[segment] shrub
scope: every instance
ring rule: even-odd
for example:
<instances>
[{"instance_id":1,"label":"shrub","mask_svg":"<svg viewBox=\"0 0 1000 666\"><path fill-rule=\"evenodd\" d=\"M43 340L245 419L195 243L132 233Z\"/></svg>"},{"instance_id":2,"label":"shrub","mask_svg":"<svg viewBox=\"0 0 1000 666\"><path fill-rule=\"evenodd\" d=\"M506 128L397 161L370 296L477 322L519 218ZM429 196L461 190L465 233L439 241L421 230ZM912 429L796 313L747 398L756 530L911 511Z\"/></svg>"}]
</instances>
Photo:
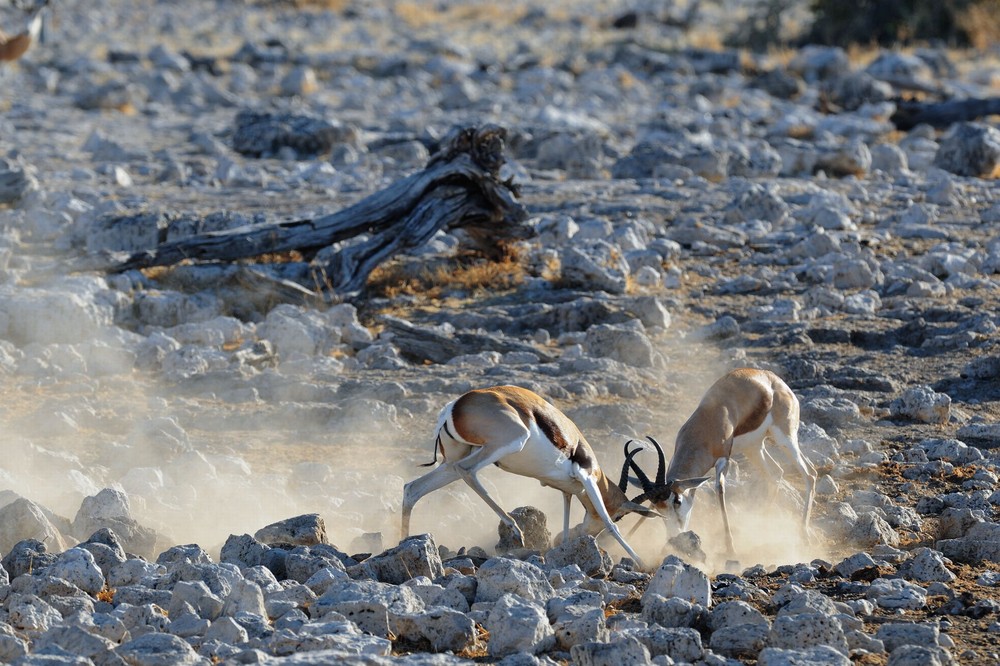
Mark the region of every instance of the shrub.
<instances>
[{"instance_id":1,"label":"shrub","mask_svg":"<svg viewBox=\"0 0 1000 666\"><path fill-rule=\"evenodd\" d=\"M882 45L919 42L941 42L951 45L984 48L995 42L1000 34L1000 0L812 0L811 6L815 17L808 41L839 45L876 43Z\"/></svg>"}]
</instances>

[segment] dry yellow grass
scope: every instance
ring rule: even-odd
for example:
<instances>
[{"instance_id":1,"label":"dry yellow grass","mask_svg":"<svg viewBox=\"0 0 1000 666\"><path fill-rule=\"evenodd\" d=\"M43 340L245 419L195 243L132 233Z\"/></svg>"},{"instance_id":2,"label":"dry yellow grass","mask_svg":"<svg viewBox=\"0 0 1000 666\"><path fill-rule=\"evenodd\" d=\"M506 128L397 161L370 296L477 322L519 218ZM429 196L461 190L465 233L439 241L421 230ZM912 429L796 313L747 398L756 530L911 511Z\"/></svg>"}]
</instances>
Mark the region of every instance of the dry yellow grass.
<instances>
[{"instance_id":1,"label":"dry yellow grass","mask_svg":"<svg viewBox=\"0 0 1000 666\"><path fill-rule=\"evenodd\" d=\"M986 50L1000 42L1000 0L992 0L994 1L977 3L970 6L956 17L958 27L966 33L972 47L981 50Z\"/></svg>"},{"instance_id":2,"label":"dry yellow grass","mask_svg":"<svg viewBox=\"0 0 1000 666\"><path fill-rule=\"evenodd\" d=\"M473 295L486 292L495 293L513 289L524 280L527 271L516 257L507 257L499 261L478 260L465 264L444 263L414 270L412 265L396 262L377 267L369 278L368 286L372 293L389 298L405 295L418 295L432 300L445 297L449 292L460 291L469 292Z\"/></svg>"},{"instance_id":3,"label":"dry yellow grass","mask_svg":"<svg viewBox=\"0 0 1000 666\"><path fill-rule=\"evenodd\" d=\"M341 12L348 6L347 0L292 0L292 4L296 7L302 9L317 9Z\"/></svg>"},{"instance_id":4,"label":"dry yellow grass","mask_svg":"<svg viewBox=\"0 0 1000 666\"><path fill-rule=\"evenodd\" d=\"M723 41L723 37L717 29L708 29L696 28L688 31L686 36L689 47L703 49L718 51L724 50L726 46Z\"/></svg>"},{"instance_id":5,"label":"dry yellow grass","mask_svg":"<svg viewBox=\"0 0 1000 666\"><path fill-rule=\"evenodd\" d=\"M513 9L501 4L481 4L457 5L441 10L430 3L420 2L399 2L395 8L396 15L413 28L422 28L434 25L453 25L457 23L479 23L493 25L508 25L519 20L524 14L524 9Z\"/></svg>"}]
</instances>

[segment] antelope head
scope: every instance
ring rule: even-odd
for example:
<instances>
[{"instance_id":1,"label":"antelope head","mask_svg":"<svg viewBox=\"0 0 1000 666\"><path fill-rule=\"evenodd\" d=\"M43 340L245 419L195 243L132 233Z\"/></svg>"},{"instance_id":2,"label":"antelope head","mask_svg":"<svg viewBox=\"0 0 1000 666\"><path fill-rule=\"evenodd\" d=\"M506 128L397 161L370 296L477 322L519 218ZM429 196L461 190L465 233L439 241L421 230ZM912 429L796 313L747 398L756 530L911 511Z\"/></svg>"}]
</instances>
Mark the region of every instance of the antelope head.
<instances>
[{"instance_id":1,"label":"antelope head","mask_svg":"<svg viewBox=\"0 0 1000 666\"><path fill-rule=\"evenodd\" d=\"M693 506L693 491L711 478L703 477L680 479L668 479L664 453L658 442L652 436L646 436L657 452L658 464L654 480L650 479L634 459L635 455L647 447L643 442L634 450L630 450L630 445L636 440L629 440L624 447L626 456L619 485L624 491L629 481L634 479L628 476L629 467L635 473L635 479L644 491L631 500L638 505L645 501L650 501L663 520L669 532L680 532L687 528Z\"/></svg>"}]
</instances>

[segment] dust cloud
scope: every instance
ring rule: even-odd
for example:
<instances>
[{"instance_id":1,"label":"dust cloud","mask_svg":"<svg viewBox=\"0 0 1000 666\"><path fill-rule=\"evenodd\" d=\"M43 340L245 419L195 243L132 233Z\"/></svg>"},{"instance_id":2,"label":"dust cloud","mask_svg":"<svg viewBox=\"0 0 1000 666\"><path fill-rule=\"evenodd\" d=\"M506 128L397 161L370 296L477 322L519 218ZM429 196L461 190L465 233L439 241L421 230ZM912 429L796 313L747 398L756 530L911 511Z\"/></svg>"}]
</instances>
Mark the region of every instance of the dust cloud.
<instances>
[{"instance_id":1,"label":"dust cloud","mask_svg":"<svg viewBox=\"0 0 1000 666\"><path fill-rule=\"evenodd\" d=\"M67 547L89 534L73 534L70 526L84 498L110 486L127 492L133 519L161 534L160 551L172 545L198 543L215 557L229 534L252 534L269 523L310 512L323 517L331 543L348 552L365 551L365 535L380 533L385 549L397 543L403 484L432 469L418 466L431 460L437 412L453 395L430 393L416 397L400 388L397 395L368 395L361 391L345 401L335 387L337 381L292 381L293 365L248 378L208 380L181 388L160 384L142 371L48 381L12 374L3 379L10 399L0 413L0 423L7 434L0 463L0 490L10 490L50 510L67 534ZM795 508L769 506L742 495L744 487L736 483L728 499L740 565L800 562L830 555L829 545L801 541ZM491 553L497 541L497 517L476 494L459 481L422 498L413 509L411 534L429 532L450 550L478 545ZM732 365L672 350L667 354L686 361L664 373L663 400L648 407L654 421L640 426L664 445L669 460L674 434L710 384ZM562 493L492 467L480 473L485 486L504 509L532 505L544 511L553 537L562 531ZM690 527L702 537L707 569L721 572L725 566L724 539L717 502L708 484L698 495ZM608 424L607 431L585 432L607 476L616 481L621 469L627 424ZM628 539L646 561L654 563L670 552L663 522L649 519ZM625 553L606 533L600 542L617 558ZM570 526L583 521L583 507L573 500ZM640 456L649 474L655 471L653 454ZM565 411L582 406L554 399ZM636 519L628 517L620 523L628 533ZM397 413L379 411L395 404L406 407ZM801 489L792 469L785 477ZM0 495L0 506L12 500L8 492ZM605 401L629 402L624 398L604 397Z\"/></svg>"},{"instance_id":2,"label":"dust cloud","mask_svg":"<svg viewBox=\"0 0 1000 666\"><path fill-rule=\"evenodd\" d=\"M706 560L697 564L714 574L760 564L771 570L777 565L833 558L841 546L825 538L813 517L811 537L807 539L801 529L803 483L796 469L779 457L785 470L783 489L776 503L761 502L760 495L767 491L751 479L740 479L738 464L730 475L727 502L736 550L735 565L725 551L725 531L712 482L697 491L690 527L701 537ZM742 364L738 358L723 362L701 349L686 344L663 351L669 358L686 359L665 375L665 391L674 400L652 406L653 419L650 432L664 447L668 463L672 454L674 436L711 384L725 372ZM457 545L477 545L489 550L497 540L497 518L476 495L457 482L422 499L414 509L411 532L433 532L438 542L453 548ZM492 496L507 510L530 504L544 511L554 538L562 530L562 494L531 479L519 477L491 468L480 473ZM625 517L619 525L626 536L638 522L637 530L627 539L645 561L655 563L673 552L685 557L666 543L672 535L662 521ZM623 424L608 425L611 432L584 433L594 448L605 474L617 481L624 459L622 446L628 437L617 432ZM619 544L606 532L599 542L617 558L625 554ZM580 503L573 500L570 522L571 527L580 523L584 516ZM655 473L655 456L651 452L639 455L649 476ZM427 470L414 467L408 480ZM630 487L630 495L640 491Z\"/></svg>"}]
</instances>

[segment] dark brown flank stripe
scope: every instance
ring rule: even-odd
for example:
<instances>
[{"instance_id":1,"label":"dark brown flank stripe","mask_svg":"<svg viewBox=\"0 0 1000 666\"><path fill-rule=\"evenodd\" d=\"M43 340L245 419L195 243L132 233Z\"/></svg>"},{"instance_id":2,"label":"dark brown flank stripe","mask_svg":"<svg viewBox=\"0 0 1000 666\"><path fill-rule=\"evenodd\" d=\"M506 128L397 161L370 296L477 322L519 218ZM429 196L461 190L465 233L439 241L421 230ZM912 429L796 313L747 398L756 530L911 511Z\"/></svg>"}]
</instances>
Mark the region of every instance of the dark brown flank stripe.
<instances>
[{"instance_id":1,"label":"dark brown flank stripe","mask_svg":"<svg viewBox=\"0 0 1000 666\"><path fill-rule=\"evenodd\" d=\"M527 409L525 409L520 403L509 401L505 404L515 410L525 427L530 428L530 425L532 417L532 413Z\"/></svg>"},{"instance_id":2,"label":"dark brown flank stripe","mask_svg":"<svg viewBox=\"0 0 1000 666\"><path fill-rule=\"evenodd\" d=\"M756 430L764 421L772 406L772 399L760 399L757 403L753 412L739 423L734 431L734 436L738 436Z\"/></svg>"},{"instance_id":3,"label":"dark brown flank stripe","mask_svg":"<svg viewBox=\"0 0 1000 666\"><path fill-rule=\"evenodd\" d=\"M596 468L596 460L589 446L585 441L581 440L578 443L569 460L579 465L582 470L591 471Z\"/></svg>"},{"instance_id":4,"label":"dark brown flank stripe","mask_svg":"<svg viewBox=\"0 0 1000 666\"><path fill-rule=\"evenodd\" d=\"M559 450L565 452L569 450L570 443L565 439L564 435L555 422L550 419L540 410L536 410L532 413L536 422L543 433Z\"/></svg>"},{"instance_id":5,"label":"dark brown flank stripe","mask_svg":"<svg viewBox=\"0 0 1000 666\"><path fill-rule=\"evenodd\" d=\"M456 441L459 441L452 433L448 427L446 419L443 424L443 430L448 437ZM440 442L440 437L439 440Z\"/></svg>"}]
</instances>

